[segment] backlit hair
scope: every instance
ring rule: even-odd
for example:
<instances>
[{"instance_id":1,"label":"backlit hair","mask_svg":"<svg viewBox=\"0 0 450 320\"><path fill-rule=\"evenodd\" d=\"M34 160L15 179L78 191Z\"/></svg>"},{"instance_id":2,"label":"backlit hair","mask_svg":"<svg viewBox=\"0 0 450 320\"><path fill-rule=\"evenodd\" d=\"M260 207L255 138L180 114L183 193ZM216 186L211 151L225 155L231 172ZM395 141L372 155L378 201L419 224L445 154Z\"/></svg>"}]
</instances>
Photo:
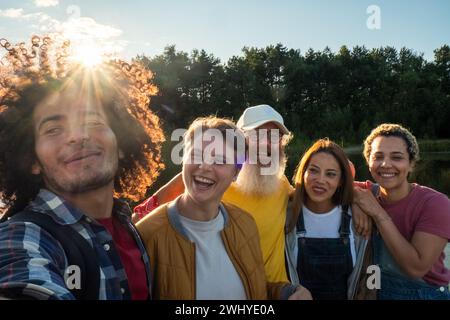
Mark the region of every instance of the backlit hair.
<instances>
[{"instance_id":1,"label":"backlit hair","mask_svg":"<svg viewBox=\"0 0 450 320\"><path fill-rule=\"evenodd\" d=\"M141 65L116 59L106 61L93 69L86 69L72 59L70 52L70 43L62 39L33 36L28 47L24 42L13 46L6 39L0 39L0 46L7 50L0 63L0 192L3 201L9 209L11 215L23 209L29 201L33 200L40 188L44 187L42 176L31 175L31 166L36 160L34 144L33 115L35 107L50 95L60 92L70 86L77 86L89 94L95 94L96 101L101 103L108 118L109 124L117 139L118 147L123 153L115 180L115 195L137 201L144 197L148 187L152 184L163 167L160 156L161 146L164 136L159 123L159 119L149 108L150 96L156 93L157 89L152 83L152 73Z\"/></svg>"}]
</instances>

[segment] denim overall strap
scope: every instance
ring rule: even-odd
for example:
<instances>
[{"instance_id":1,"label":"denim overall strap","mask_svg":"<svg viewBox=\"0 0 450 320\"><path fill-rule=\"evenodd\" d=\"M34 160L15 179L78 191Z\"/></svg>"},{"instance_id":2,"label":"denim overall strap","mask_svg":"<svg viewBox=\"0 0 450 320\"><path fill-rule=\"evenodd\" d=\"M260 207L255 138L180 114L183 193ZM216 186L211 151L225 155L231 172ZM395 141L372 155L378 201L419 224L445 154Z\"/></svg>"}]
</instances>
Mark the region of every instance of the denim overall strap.
<instances>
[{"instance_id":1,"label":"denim overall strap","mask_svg":"<svg viewBox=\"0 0 450 320\"><path fill-rule=\"evenodd\" d=\"M422 279L415 279L411 278L403 272L390 253L385 244L377 229L373 236L374 262L380 267L381 273L381 288L377 292L377 300L450 300L450 294L448 286L441 286L429 284Z\"/></svg>"},{"instance_id":2,"label":"denim overall strap","mask_svg":"<svg viewBox=\"0 0 450 320\"><path fill-rule=\"evenodd\" d=\"M388 250L376 226L372 236L373 248L373 255L374 263L380 267L381 273L381 288L377 292L377 299L382 300L450 300L450 294L448 286L443 286L431 285L427 283L422 279L412 279L402 271ZM373 184L371 190L374 196L379 198L380 188L379 184Z\"/></svg>"},{"instance_id":3,"label":"denim overall strap","mask_svg":"<svg viewBox=\"0 0 450 320\"><path fill-rule=\"evenodd\" d=\"M301 207L299 210L298 221L297 219L296 229L297 237L301 236L302 237L306 236L306 231L304 221L303 212Z\"/></svg>"},{"instance_id":4,"label":"denim overall strap","mask_svg":"<svg viewBox=\"0 0 450 320\"><path fill-rule=\"evenodd\" d=\"M301 284L310 290L314 300L342 300L347 298L347 279L353 269L353 265L349 240L350 220L345 215L349 216L343 210L340 228L340 238L310 238L305 236L307 232L304 225L303 211L300 211L299 218L297 222L298 251L297 258L297 271Z\"/></svg>"},{"instance_id":5,"label":"denim overall strap","mask_svg":"<svg viewBox=\"0 0 450 320\"><path fill-rule=\"evenodd\" d=\"M339 233L341 238L344 242L346 245L346 241L348 241L350 234L350 229L351 217L348 213L348 211L349 205L344 205L346 206L342 206L341 219L341 224L339 229Z\"/></svg>"}]
</instances>

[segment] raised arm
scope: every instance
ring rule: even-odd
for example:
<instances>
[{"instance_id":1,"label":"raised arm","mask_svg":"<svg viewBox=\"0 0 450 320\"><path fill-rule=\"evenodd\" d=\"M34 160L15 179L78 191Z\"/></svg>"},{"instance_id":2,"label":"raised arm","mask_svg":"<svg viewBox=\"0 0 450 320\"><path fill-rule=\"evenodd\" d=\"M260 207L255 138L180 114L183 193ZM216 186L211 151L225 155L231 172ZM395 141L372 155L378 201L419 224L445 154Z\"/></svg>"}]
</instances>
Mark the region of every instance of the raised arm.
<instances>
[{"instance_id":1,"label":"raised arm","mask_svg":"<svg viewBox=\"0 0 450 320\"><path fill-rule=\"evenodd\" d=\"M415 232L410 242L401 234L386 211L384 210L370 191L356 187L355 190L355 204L361 208L366 213L372 217L389 251L399 265L406 274L413 278L422 278L432 267L439 257L447 243L447 239L437 235L420 231Z\"/></svg>"},{"instance_id":2,"label":"raised arm","mask_svg":"<svg viewBox=\"0 0 450 320\"><path fill-rule=\"evenodd\" d=\"M184 192L184 186L181 173L179 173L175 176L167 183L158 190L149 198L134 208L134 212L132 218L132 222L136 223L145 216L152 211L158 207L162 204L169 202L175 199Z\"/></svg>"},{"instance_id":3,"label":"raised arm","mask_svg":"<svg viewBox=\"0 0 450 320\"><path fill-rule=\"evenodd\" d=\"M171 201L175 199L184 192L184 186L181 173L178 173L177 175L173 177L170 181L163 186L157 191L155 192L154 197L155 195L158 199L159 204L163 204Z\"/></svg>"}]
</instances>

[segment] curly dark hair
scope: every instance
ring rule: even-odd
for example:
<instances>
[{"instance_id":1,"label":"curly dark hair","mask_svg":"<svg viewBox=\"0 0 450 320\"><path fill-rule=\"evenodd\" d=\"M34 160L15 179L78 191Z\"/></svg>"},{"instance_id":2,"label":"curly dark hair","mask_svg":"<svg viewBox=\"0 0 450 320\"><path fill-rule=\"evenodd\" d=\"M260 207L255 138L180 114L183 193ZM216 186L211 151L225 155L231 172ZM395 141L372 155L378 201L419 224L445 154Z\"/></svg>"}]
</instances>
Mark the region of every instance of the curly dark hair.
<instances>
[{"instance_id":1,"label":"curly dark hair","mask_svg":"<svg viewBox=\"0 0 450 320\"><path fill-rule=\"evenodd\" d=\"M366 138L364 142L364 147L363 154L366 161L368 164L371 154L373 141L379 136L390 137L398 137L404 140L406 146L410 161L415 162L419 161L420 159L419 145L418 144L415 136L406 128L399 124L383 123L378 126L372 130L370 134Z\"/></svg>"},{"instance_id":2,"label":"curly dark hair","mask_svg":"<svg viewBox=\"0 0 450 320\"><path fill-rule=\"evenodd\" d=\"M152 83L152 73L141 65L111 58L92 70L85 69L71 58L69 53L70 43L61 39L33 36L31 40L31 46L27 49L24 43L12 45L4 39L0 39L0 45L7 51L0 63L0 194L10 216L24 208L37 194L40 188L44 186L42 177L31 174L31 167L36 159L34 144L33 113L36 106L49 95L61 90L70 83L75 84L83 82L83 90L94 90L101 102L109 121L110 126L116 137L119 149L123 152L124 157L119 160L119 167L115 180L115 196L137 201L144 197L147 190L164 166L161 161L161 145L165 138L159 124L159 119L149 108L150 96L156 93L157 89Z\"/></svg>"}]
</instances>

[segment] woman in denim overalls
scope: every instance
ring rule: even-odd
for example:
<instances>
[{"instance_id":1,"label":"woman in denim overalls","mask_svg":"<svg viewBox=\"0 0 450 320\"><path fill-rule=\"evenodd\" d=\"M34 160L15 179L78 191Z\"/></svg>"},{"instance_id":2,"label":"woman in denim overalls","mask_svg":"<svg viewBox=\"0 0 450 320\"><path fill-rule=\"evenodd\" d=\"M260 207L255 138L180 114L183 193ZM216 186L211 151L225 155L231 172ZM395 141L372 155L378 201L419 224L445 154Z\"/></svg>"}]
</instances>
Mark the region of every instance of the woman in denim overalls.
<instances>
[{"instance_id":1,"label":"woman in denim overalls","mask_svg":"<svg viewBox=\"0 0 450 320\"><path fill-rule=\"evenodd\" d=\"M315 142L308 150L302 158L297 169L294 180L295 190L292 213L288 219L287 253L286 251L289 274L293 284L298 281L310 291L314 300L340 300L347 299L348 280L353 270L359 246L355 246L355 237L352 228L350 207L353 196L353 179L348 160L342 148L327 139L322 139Z\"/></svg>"},{"instance_id":2,"label":"woman in denim overalls","mask_svg":"<svg viewBox=\"0 0 450 320\"><path fill-rule=\"evenodd\" d=\"M364 154L372 176L377 183L360 183L355 189L355 203L367 214L371 216L376 225L373 237L373 260L381 269L381 287L377 293L377 298L382 300L407 299L450 299L448 284L450 277L450 272L443 263L443 251L450 237L450 204L448 197L432 189L408 182L408 177L418 159L419 151L416 139L407 129L395 124L383 124L373 130L364 142Z\"/></svg>"}]
</instances>

